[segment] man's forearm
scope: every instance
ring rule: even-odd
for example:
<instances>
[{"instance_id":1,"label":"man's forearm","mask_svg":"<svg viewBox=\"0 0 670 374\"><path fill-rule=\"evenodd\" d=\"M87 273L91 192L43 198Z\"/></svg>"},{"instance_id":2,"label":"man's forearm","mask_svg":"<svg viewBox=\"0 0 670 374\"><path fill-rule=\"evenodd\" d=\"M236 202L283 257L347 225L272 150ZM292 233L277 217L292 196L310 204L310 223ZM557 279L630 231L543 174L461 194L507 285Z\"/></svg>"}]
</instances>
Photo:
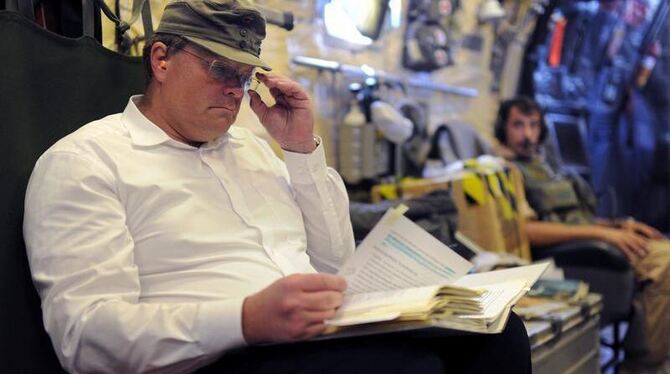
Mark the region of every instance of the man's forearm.
<instances>
[{"instance_id":1,"label":"man's forearm","mask_svg":"<svg viewBox=\"0 0 670 374\"><path fill-rule=\"evenodd\" d=\"M353 233L349 213L348 198L346 188L341 178L336 171L326 166L323 145L319 145L313 153L308 155L301 155L285 153L285 159L294 191L296 200L302 212L305 225L308 251L312 264L318 271L335 273L345 259L353 253L355 247Z\"/></svg>"},{"instance_id":2,"label":"man's forearm","mask_svg":"<svg viewBox=\"0 0 670 374\"><path fill-rule=\"evenodd\" d=\"M568 225L560 223L535 221L529 221L526 225L526 231L531 245L543 246L548 245L560 244L571 241L580 240L598 240L602 237L601 232L602 228L596 225Z\"/></svg>"},{"instance_id":3,"label":"man's forearm","mask_svg":"<svg viewBox=\"0 0 670 374\"><path fill-rule=\"evenodd\" d=\"M627 222L632 221L632 218L615 219L611 219L599 217L595 217L595 224L602 226L613 228L621 228Z\"/></svg>"}]
</instances>

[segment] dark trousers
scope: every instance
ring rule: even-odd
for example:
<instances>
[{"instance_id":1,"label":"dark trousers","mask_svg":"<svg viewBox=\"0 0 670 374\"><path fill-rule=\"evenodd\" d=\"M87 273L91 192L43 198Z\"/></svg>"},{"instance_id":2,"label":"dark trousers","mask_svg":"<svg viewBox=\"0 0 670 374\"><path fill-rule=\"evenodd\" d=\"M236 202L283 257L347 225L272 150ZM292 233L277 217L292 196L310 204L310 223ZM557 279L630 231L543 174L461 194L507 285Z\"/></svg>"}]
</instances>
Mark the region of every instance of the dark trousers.
<instances>
[{"instance_id":1,"label":"dark trousers","mask_svg":"<svg viewBox=\"0 0 670 374\"><path fill-rule=\"evenodd\" d=\"M219 361L201 370L206 373L379 373L531 373L530 350L526 331L521 321L516 315L512 314L503 333L492 335L474 335L439 337L413 337L409 335L393 334L306 342L273 346L249 347L233 353L226 354Z\"/></svg>"}]
</instances>

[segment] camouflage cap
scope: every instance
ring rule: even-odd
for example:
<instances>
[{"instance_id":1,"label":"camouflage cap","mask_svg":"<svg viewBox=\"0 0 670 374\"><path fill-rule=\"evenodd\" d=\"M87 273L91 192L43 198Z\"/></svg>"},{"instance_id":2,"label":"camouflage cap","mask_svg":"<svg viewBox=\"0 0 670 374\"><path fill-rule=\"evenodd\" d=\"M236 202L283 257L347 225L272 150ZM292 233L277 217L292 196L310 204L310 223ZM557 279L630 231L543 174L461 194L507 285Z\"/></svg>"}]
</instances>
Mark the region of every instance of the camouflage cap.
<instances>
[{"instance_id":1,"label":"camouflage cap","mask_svg":"<svg viewBox=\"0 0 670 374\"><path fill-rule=\"evenodd\" d=\"M266 36L265 25L265 19L249 0L175 0L166 6L161 20L156 32L173 34L178 35L216 54L237 62L260 67L266 70L271 70L270 66L259 58L261 43Z\"/></svg>"}]
</instances>

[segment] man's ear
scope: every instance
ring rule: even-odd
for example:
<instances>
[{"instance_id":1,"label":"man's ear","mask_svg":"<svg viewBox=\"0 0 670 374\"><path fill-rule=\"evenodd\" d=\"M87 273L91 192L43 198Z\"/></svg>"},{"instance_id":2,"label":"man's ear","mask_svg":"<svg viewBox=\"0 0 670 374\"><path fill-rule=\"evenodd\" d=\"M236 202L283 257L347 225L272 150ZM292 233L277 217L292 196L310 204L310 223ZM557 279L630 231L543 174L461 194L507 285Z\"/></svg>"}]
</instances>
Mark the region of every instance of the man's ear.
<instances>
[{"instance_id":1,"label":"man's ear","mask_svg":"<svg viewBox=\"0 0 670 374\"><path fill-rule=\"evenodd\" d=\"M151 48L151 56L150 60L154 79L159 82L164 82L168 67L168 46L161 42L155 42Z\"/></svg>"}]
</instances>

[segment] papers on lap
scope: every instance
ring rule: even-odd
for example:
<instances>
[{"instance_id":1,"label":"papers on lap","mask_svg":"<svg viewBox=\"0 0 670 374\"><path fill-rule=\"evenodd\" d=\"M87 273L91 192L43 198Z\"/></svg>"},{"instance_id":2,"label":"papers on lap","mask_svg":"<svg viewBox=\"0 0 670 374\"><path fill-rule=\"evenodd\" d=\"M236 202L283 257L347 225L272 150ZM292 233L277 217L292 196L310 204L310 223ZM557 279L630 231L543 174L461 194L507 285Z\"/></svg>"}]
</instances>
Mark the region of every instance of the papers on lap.
<instances>
[{"instance_id":1,"label":"papers on lap","mask_svg":"<svg viewBox=\"0 0 670 374\"><path fill-rule=\"evenodd\" d=\"M325 322L330 327L325 333L346 336L391 331L434 328L483 333L497 333L503 330L512 306L526 293L547 267L546 263L476 274L466 274L474 266L404 216L401 211L389 210L359 246L338 273L347 280L348 286L343 304L338 310L336 317Z\"/></svg>"}]
</instances>

